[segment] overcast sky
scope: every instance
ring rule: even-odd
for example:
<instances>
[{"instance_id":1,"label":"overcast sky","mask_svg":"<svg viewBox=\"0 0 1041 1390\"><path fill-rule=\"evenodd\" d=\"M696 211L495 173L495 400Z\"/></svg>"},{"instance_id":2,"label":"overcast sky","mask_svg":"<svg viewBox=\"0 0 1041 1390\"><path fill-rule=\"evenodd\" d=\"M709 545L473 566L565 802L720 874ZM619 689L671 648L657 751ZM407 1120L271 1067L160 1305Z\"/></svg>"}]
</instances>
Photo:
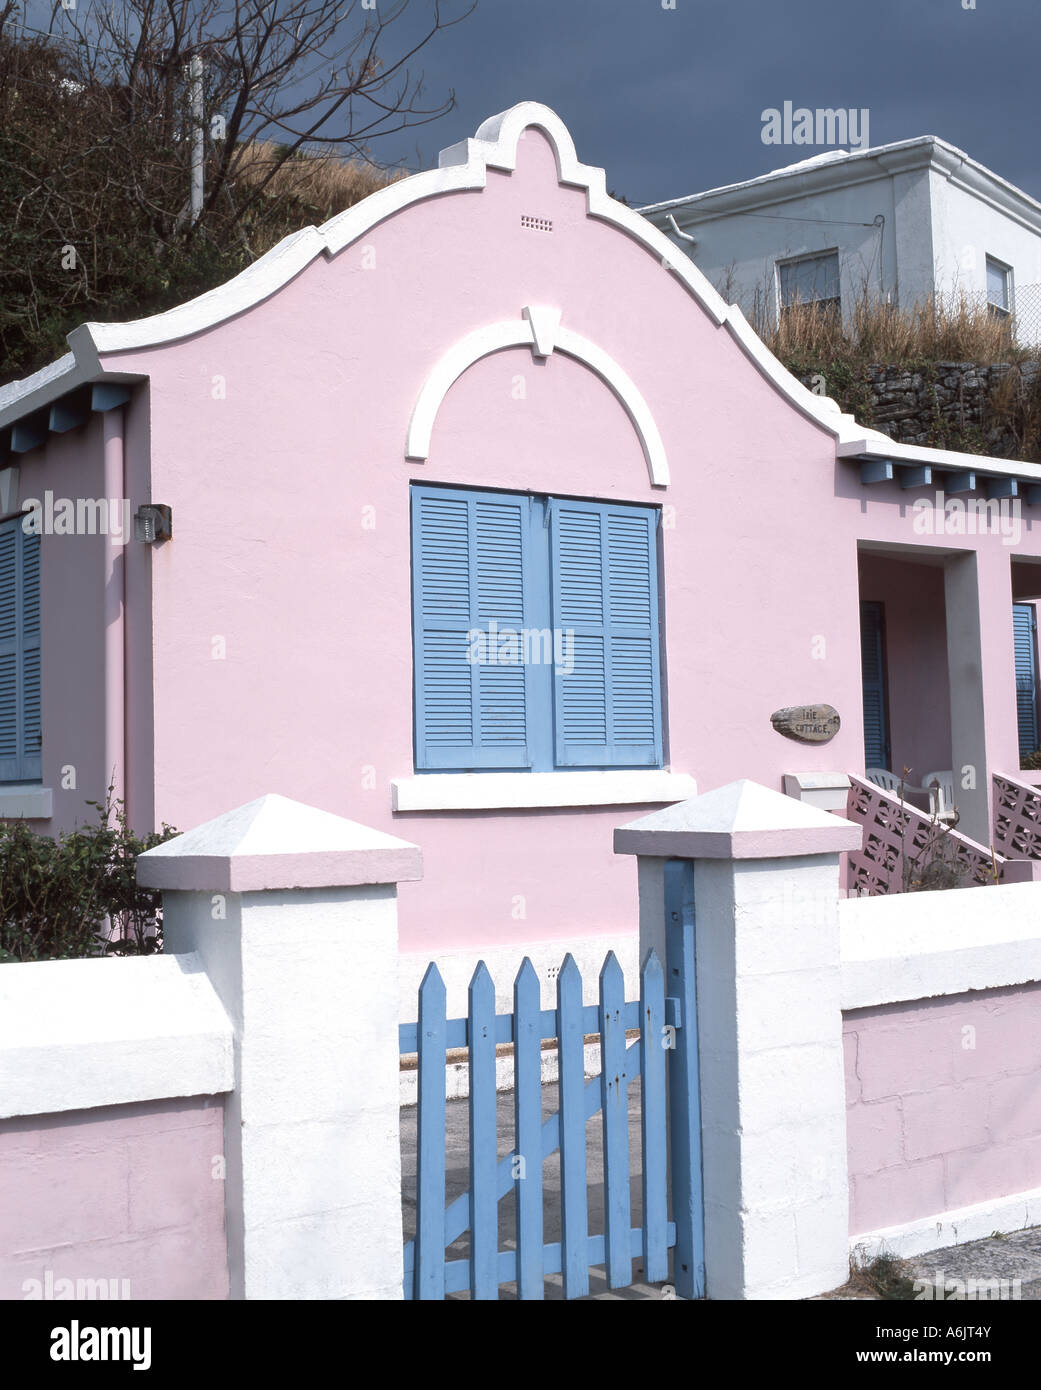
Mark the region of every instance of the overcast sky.
<instances>
[{"instance_id":1,"label":"overcast sky","mask_svg":"<svg viewBox=\"0 0 1041 1390\"><path fill-rule=\"evenodd\" d=\"M796 107L866 110L871 145L931 134L940 136L1041 200L1039 69L1041 65L1041 0L479 0L474 14L436 37L418 57L432 102L454 88L459 105L442 120L372 145L373 158L413 169L434 165L439 150L472 133L485 118L527 98L553 106L574 134L581 160L606 167L609 188L636 206L749 178L816 153L826 147L765 145L762 112L790 101ZM416 28L431 12L432 0L411 0L403 31ZM50 0L28 0L29 21L47 27ZM470 0L441 0L446 13L458 14ZM394 29L386 52L396 56L403 38ZM61 32L66 13L54 3L54 27ZM97 0L78 0L81 16Z\"/></svg>"},{"instance_id":2,"label":"overcast sky","mask_svg":"<svg viewBox=\"0 0 1041 1390\"><path fill-rule=\"evenodd\" d=\"M823 147L764 145L761 112L790 100L797 107L867 109L871 145L931 134L942 137L1040 200L1041 0L975 0L976 9L963 9L963 0L675 0L675 10L662 9L662 0L480 0L473 16L432 43L422 57L431 96L454 86L459 107L441 121L381 147L385 154L431 165L441 148L474 131L483 118L527 98L551 105L571 128L582 160L607 167L609 186L635 206L748 178L813 154Z\"/></svg>"}]
</instances>

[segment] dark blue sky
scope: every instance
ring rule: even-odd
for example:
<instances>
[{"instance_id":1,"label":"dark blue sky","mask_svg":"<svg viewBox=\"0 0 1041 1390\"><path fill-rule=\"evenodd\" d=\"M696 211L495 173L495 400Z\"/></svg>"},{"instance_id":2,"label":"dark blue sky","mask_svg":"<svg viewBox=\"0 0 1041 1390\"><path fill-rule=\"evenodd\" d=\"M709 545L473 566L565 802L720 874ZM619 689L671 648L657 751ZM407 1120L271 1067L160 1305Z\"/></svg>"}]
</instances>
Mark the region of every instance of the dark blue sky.
<instances>
[{"instance_id":1,"label":"dark blue sky","mask_svg":"<svg viewBox=\"0 0 1041 1390\"><path fill-rule=\"evenodd\" d=\"M458 108L434 124L372 144L373 158L414 168L434 164L439 149L473 133L483 119L523 99L539 100L555 108L572 130L581 159L607 168L609 188L639 205L747 178L818 152L820 147L763 145L761 111L791 101L796 107L868 109L871 145L931 134L942 137L1040 199L1041 0L964 0L674 0L675 9L665 9L661 0L479 0L473 15L437 37L419 56L432 102L454 87ZM432 0L411 0L410 12L386 52L400 52L401 38L430 14ZM28 0L29 23L48 25L49 0ZM469 0L442 0L446 13L459 13ZM63 29L63 10L55 7L55 29ZM78 0L79 15L97 0Z\"/></svg>"},{"instance_id":2,"label":"dark blue sky","mask_svg":"<svg viewBox=\"0 0 1041 1390\"><path fill-rule=\"evenodd\" d=\"M663 10L660 0L479 0L475 14L431 44L422 57L430 93L455 87L459 107L438 123L373 149L379 153L431 165L441 147L472 133L483 118L527 98L554 106L573 132L581 159L607 167L609 186L637 205L750 177L817 152L817 148L765 146L761 139L763 109L791 100L796 106L868 108L872 145L928 134L941 136L1041 200L1039 76L1041 65L1041 0L976 0L976 10L963 9L963 0L676 0L676 10Z\"/></svg>"}]
</instances>

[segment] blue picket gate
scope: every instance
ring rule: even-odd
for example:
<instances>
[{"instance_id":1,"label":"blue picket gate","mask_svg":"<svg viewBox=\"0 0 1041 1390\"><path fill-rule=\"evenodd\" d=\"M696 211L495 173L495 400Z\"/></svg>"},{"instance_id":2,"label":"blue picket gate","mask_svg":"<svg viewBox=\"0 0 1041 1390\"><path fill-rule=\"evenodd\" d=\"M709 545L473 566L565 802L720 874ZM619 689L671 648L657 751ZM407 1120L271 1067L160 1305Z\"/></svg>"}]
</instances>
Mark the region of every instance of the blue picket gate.
<instances>
[{"instance_id":1,"label":"blue picket gate","mask_svg":"<svg viewBox=\"0 0 1041 1390\"><path fill-rule=\"evenodd\" d=\"M559 970L556 1009L542 1010L539 981L529 958L524 960L515 981L512 1013L496 1014L494 982L482 960L470 982L467 1018L447 1019L445 984L433 963L420 984L418 1021L400 1026L400 1052L418 1055L417 1180L416 1236L404 1249L404 1297L436 1301L467 1288L476 1299L497 1299L500 1285L515 1282L519 1299L542 1299L546 1275L561 1274L565 1299L588 1295L590 1267L605 1266L612 1289L632 1284L632 1260L642 1257L646 1282L669 1280L669 1250L674 1250L672 1282L680 1298L703 1296L704 1274L692 884L688 863L666 862L666 968L651 951L642 966L640 1000L625 1001L622 969L612 951L600 971L598 1004L584 1005L581 974L570 953ZM446 1051L465 1048L469 1056L469 1190L446 1205ZM599 1112L602 1116L605 1230L589 1233L586 1123ZM497 1122L496 1047L513 1044L514 1137L511 1151L500 1157ZM642 1218L636 1227L631 1222L628 1090L637 1076L641 1083ZM543 1162L560 1149L561 1240L547 1243L543 1233ZM543 1039L557 1039L560 1110L543 1121L541 1060ZM498 1203L513 1191L516 1203L515 1249L500 1250ZM601 1075L586 1081L583 1048L587 1034L600 1035ZM447 1259L446 1249L468 1231L470 1249L466 1259ZM628 1044L626 1031L639 1029L639 1040ZM671 1220L668 1182L671 1144Z\"/></svg>"}]
</instances>

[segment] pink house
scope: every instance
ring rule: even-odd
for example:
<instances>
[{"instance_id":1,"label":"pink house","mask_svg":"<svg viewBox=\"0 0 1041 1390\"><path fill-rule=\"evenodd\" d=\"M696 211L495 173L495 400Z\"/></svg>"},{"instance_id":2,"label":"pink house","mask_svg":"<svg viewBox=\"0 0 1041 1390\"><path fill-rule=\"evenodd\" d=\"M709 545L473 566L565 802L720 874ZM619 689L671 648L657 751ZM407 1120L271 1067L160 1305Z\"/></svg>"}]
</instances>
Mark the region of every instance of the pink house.
<instances>
[{"instance_id":1,"label":"pink house","mask_svg":"<svg viewBox=\"0 0 1041 1390\"><path fill-rule=\"evenodd\" d=\"M0 811L53 831L73 824L113 777L135 827L191 826L273 790L420 844L425 878L400 890L402 949L425 961L433 952L530 949L635 936L634 861L612 853L612 828L651 809L744 777L840 810L868 767L949 774L964 834L990 845L994 774L1013 776L998 796L1032 797L1019 755L1038 734L1031 606L1021 615L1018 691L1014 607L1041 597L1041 466L893 444L797 383L661 231L606 195L604 171L581 164L563 122L543 105L520 103L442 154L439 167L384 189L320 228L300 230L227 285L164 314L131 323L82 325L61 361L0 391L0 604ZM794 719L796 738L770 720L779 710L823 705L838 712Z\"/></svg>"}]
</instances>

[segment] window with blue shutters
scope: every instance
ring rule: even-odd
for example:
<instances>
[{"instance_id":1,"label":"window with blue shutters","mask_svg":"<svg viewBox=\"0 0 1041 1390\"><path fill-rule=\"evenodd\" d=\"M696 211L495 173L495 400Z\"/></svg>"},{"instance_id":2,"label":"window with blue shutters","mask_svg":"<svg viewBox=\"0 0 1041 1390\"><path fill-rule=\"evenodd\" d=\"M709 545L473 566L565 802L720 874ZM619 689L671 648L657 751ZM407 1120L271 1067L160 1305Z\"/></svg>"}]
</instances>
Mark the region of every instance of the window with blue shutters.
<instances>
[{"instance_id":1,"label":"window with blue shutters","mask_svg":"<svg viewBox=\"0 0 1041 1390\"><path fill-rule=\"evenodd\" d=\"M886 682L882 602L862 601L860 606L863 701L866 768L889 768L890 759L886 712Z\"/></svg>"},{"instance_id":2,"label":"window with blue shutters","mask_svg":"<svg viewBox=\"0 0 1041 1390\"><path fill-rule=\"evenodd\" d=\"M1020 754L1023 759L1038 750L1039 743L1037 695L1037 674L1038 666L1036 609L1031 603L1013 605L1018 736Z\"/></svg>"},{"instance_id":3,"label":"window with blue shutters","mask_svg":"<svg viewBox=\"0 0 1041 1390\"><path fill-rule=\"evenodd\" d=\"M657 508L414 485L412 492L412 534L416 768L422 771L650 767L663 765L658 609Z\"/></svg>"},{"instance_id":4,"label":"window with blue shutters","mask_svg":"<svg viewBox=\"0 0 1041 1390\"><path fill-rule=\"evenodd\" d=\"M40 592L40 534L26 534L18 517L0 525L0 782L35 781L41 778Z\"/></svg>"},{"instance_id":5,"label":"window with blue shutters","mask_svg":"<svg viewBox=\"0 0 1041 1390\"><path fill-rule=\"evenodd\" d=\"M660 766L662 753L657 588L656 514L647 509L556 500L551 501L553 628L567 634L574 658L555 667L554 698L557 766L565 767L590 766Z\"/></svg>"}]
</instances>

